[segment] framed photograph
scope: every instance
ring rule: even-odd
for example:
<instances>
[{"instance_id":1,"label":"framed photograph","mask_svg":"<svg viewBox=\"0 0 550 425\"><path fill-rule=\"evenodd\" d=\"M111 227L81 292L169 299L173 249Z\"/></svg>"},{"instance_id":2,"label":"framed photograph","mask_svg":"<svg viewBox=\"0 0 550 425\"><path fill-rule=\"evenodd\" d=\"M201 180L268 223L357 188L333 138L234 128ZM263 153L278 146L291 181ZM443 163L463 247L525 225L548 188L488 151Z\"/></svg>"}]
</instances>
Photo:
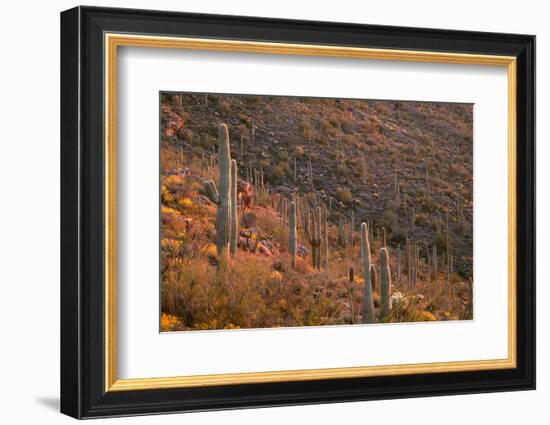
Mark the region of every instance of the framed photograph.
<instances>
[{"instance_id":1,"label":"framed photograph","mask_svg":"<svg viewBox=\"0 0 550 425\"><path fill-rule=\"evenodd\" d=\"M61 412L79 418L535 389L535 36L86 7L78 7L61 13L61 191L62 195L61 362Z\"/></svg>"}]
</instances>

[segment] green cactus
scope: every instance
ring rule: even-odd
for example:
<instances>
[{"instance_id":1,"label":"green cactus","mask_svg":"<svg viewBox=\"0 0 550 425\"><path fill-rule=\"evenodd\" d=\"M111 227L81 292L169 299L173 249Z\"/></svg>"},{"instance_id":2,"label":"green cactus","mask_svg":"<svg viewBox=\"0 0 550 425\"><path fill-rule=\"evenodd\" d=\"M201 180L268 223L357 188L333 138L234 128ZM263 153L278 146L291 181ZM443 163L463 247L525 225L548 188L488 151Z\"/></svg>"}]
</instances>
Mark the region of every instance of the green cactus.
<instances>
[{"instance_id":1,"label":"green cactus","mask_svg":"<svg viewBox=\"0 0 550 425\"><path fill-rule=\"evenodd\" d=\"M322 210L322 238L324 261L324 265L326 270L328 270L329 264L329 250L328 227L328 221L327 217L328 213L325 205L323 205Z\"/></svg>"},{"instance_id":2,"label":"green cactus","mask_svg":"<svg viewBox=\"0 0 550 425\"><path fill-rule=\"evenodd\" d=\"M296 265L297 243L297 223L296 204L293 200L290 204L289 230L289 250L291 257L291 262L293 269Z\"/></svg>"},{"instance_id":3,"label":"green cactus","mask_svg":"<svg viewBox=\"0 0 550 425\"><path fill-rule=\"evenodd\" d=\"M411 248L411 244L409 239L407 237L406 242L406 254L407 274L407 286L409 289L412 285L412 269Z\"/></svg>"},{"instance_id":4,"label":"green cactus","mask_svg":"<svg viewBox=\"0 0 550 425\"><path fill-rule=\"evenodd\" d=\"M363 269L364 285L363 290L364 294L363 301L363 323L372 323L374 320L374 306L372 294L371 271L371 262L369 240L367 232L367 225L363 222L361 225L361 253Z\"/></svg>"},{"instance_id":5,"label":"green cactus","mask_svg":"<svg viewBox=\"0 0 550 425\"><path fill-rule=\"evenodd\" d=\"M400 285L401 283L401 245L399 242L397 250L397 274L396 272L397 285Z\"/></svg>"},{"instance_id":6,"label":"green cactus","mask_svg":"<svg viewBox=\"0 0 550 425\"><path fill-rule=\"evenodd\" d=\"M353 298L353 285L355 273L354 268L353 266L350 266L348 270L348 294L350 310L351 322L353 325L355 322L355 316Z\"/></svg>"},{"instance_id":7,"label":"green cactus","mask_svg":"<svg viewBox=\"0 0 550 425\"><path fill-rule=\"evenodd\" d=\"M311 246L311 250L312 266L316 269L320 269L320 258L321 236L321 228L320 224L321 218L321 211L319 206L317 209L310 210L309 215L305 223L305 231L309 242Z\"/></svg>"},{"instance_id":8,"label":"green cactus","mask_svg":"<svg viewBox=\"0 0 550 425\"><path fill-rule=\"evenodd\" d=\"M387 317L390 313L392 307L390 295L391 291L391 278L389 260L389 254L387 248L381 248L379 256L380 266L380 287L381 305L381 309L380 314L382 318Z\"/></svg>"},{"instance_id":9,"label":"green cactus","mask_svg":"<svg viewBox=\"0 0 550 425\"><path fill-rule=\"evenodd\" d=\"M211 201L217 205L216 226L216 245L218 254L221 258L227 256L229 249L230 232L231 222L231 165L230 146L228 128L224 123L219 126L218 142L219 144L218 152L219 158L218 162L219 172L219 192L215 183L211 180L206 181L205 184L207 195Z\"/></svg>"},{"instance_id":10,"label":"green cactus","mask_svg":"<svg viewBox=\"0 0 550 425\"><path fill-rule=\"evenodd\" d=\"M352 247L356 246L353 244L355 243L354 239L355 221L355 213L353 209L351 213L350 232L350 243Z\"/></svg>"},{"instance_id":11,"label":"green cactus","mask_svg":"<svg viewBox=\"0 0 550 425\"><path fill-rule=\"evenodd\" d=\"M437 284L438 280L438 265L437 248L435 244L433 246L433 251L432 258L434 270L434 280Z\"/></svg>"},{"instance_id":12,"label":"green cactus","mask_svg":"<svg viewBox=\"0 0 550 425\"><path fill-rule=\"evenodd\" d=\"M431 279L432 279L431 264L432 264L430 258L430 247L428 246L428 242L425 242L426 246L426 265L428 269L428 270L426 273L426 282L430 283Z\"/></svg>"},{"instance_id":13,"label":"green cactus","mask_svg":"<svg viewBox=\"0 0 550 425\"><path fill-rule=\"evenodd\" d=\"M237 183L238 177L237 162L233 159L231 162L231 216L230 239L230 254L233 259L236 255L238 232L237 202Z\"/></svg>"}]
</instances>

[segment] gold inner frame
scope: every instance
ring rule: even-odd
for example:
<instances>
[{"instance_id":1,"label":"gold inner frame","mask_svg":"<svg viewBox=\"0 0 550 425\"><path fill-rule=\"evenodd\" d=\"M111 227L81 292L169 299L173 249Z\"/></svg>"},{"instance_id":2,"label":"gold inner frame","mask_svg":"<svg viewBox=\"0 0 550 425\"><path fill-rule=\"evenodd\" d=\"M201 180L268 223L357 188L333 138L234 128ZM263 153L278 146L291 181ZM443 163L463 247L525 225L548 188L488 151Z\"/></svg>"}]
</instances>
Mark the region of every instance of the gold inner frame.
<instances>
[{"instance_id":1,"label":"gold inner frame","mask_svg":"<svg viewBox=\"0 0 550 425\"><path fill-rule=\"evenodd\" d=\"M105 135L105 246L105 391L119 391L259 383L416 374L507 369L516 367L516 253L517 249L516 232L516 58L512 56L503 56L346 47L322 45L290 44L247 41L202 39L105 33ZM167 377L160 378L118 379L116 371L117 354L116 299L116 186L116 154L117 50L121 46L239 52L334 57L401 61L503 66L507 68L508 76L508 357L504 359L464 361L353 367L223 374Z\"/></svg>"}]
</instances>

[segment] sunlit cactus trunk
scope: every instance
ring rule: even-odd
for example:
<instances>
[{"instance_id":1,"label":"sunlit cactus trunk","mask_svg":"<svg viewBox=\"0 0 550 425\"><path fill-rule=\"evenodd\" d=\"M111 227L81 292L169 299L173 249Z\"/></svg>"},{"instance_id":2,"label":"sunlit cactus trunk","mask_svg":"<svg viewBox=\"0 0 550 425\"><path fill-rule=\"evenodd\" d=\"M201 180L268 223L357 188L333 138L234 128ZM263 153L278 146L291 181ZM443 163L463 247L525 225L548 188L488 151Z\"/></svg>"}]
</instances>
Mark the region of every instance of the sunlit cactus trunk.
<instances>
[{"instance_id":1,"label":"sunlit cactus trunk","mask_svg":"<svg viewBox=\"0 0 550 425\"><path fill-rule=\"evenodd\" d=\"M314 267L321 270L321 215L322 215L320 206L314 210L314 221L313 225L314 229L314 238L315 242L314 243L316 248L315 251L315 262Z\"/></svg>"},{"instance_id":2,"label":"sunlit cactus trunk","mask_svg":"<svg viewBox=\"0 0 550 425\"><path fill-rule=\"evenodd\" d=\"M355 322L355 317L353 299L353 293L352 286L354 281L355 275L354 267L350 266L348 270L348 293L350 312L351 319L351 323L354 324Z\"/></svg>"},{"instance_id":3,"label":"sunlit cactus trunk","mask_svg":"<svg viewBox=\"0 0 550 425\"><path fill-rule=\"evenodd\" d=\"M231 163L231 216L230 239L230 253L231 257L235 257L236 255L238 232L237 202L237 185L238 175L237 164L236 160L232 160Z\"/></svg>"},{"instance_id":4,"label":"sunlit cactus trunk","mask_svg":"<svg viewBox=\"0 0 550 425\"><path fill-rule=\"evenodd\" d=\"M437 284L438 280L438 267L437 248L435 244L434 243L433 249L432 247L433 251L432 257L434 270L434 280Z\"/></svg>"},{"instance_id":5,"label":"sunlit cactus trunk","mask_svg":"<svg viewBox=\"0 0 550 425\"><path fill-rule=\"evenodd\" d=\"M401 283L401 246L402 245L398 244L397 253L397 284L400 285Z\"/></svg>"},{"instance_id":6,"label":"sunlit cactus trunk","mask_svg":"<svg viewBox=\"0 0 550 425\"><path fill-rule=\"evenodd\" d=\"M321 258L320 256L321 240L321 210L319 206L317 209L313 208L313 209L309 211L309 216L306 223L305 229L307 237L311 247L311 252L312 266L316 269L320 269L321 266L320 262Z\"/></svg>"},{"instance_id":7,"label":"sunlit cactus trunk","mask_svg":"<svg viewBox=\"0 0 550 425\"><path fill-rule=\"evenodd\" d=\"M328 226L328 221L327 217L328 213L325 205L323 205L322 210L322 242L324 249L323 248L324 254L324 265L326 270L328 270L329 264L329 249Z\"/></svg>"},{"instance_id":8,"label":"sunlit cactus trunk","mask_svg":"<svg viewBox=\"0 0 550 425\"><path fill-rule=\"evenodd\" d=\"M211 201L217 205L216 226L216 245L218 254L220 258L227 257L229 250L229 246L231 222L231 166L230 145L228 129L224 123L219 126L218 145L219 191L214 182L210 180L205 183L207 194Z\"/></svg>"},{"instance_id":9,"label":"sunlit cactus trunk","mask_svg":"<svg viewBox=\"0 0 550 425\"><path fill-rule=\"evenodd\" d=\"M293 200L290 204L289 211L290 215L289 220L289 250L291 258L291 264L293 268L296 266L297 242L297 223L296 204Z\"/></svg>"},{"instance_id":10,"label":"sunlit cactus trunk","mask_svg":"<svg viewBox=\"0 0 550 425\"><path fill-rule=\"evenodd\" d=\"M381 309L380 313L381 317L387 317L390 313L392 307L390 295L391 291L391 277L389 261L389 254L387 248L382 248L379 255L380 267L380 287L381 305Z\"/></svg>"},{"instance_id":11,"label":"sunlit cactus trunk","mask_svg":"<svg viewBox=\"0 0 550 425\"><path fill-rule=\"evenodd\" d=\"M361 253L363 270L364 284L363 290L364 294L363 299L363 323L372 323L374 320L374 306L372 293L371 270L371 262L369 242L366 223L361 223Z\"/></svg>"},{"instance_id":12,"label":"sunlit cactus trunk","mask_svg":"<svg viewBox=\"0 0 550 425\"><path fill-rule=\"evenodd\" d=\"M355 221L355 213L353 209L351 213L350 233L350 242L352 247L353 247L355 242L354 239Z\"/></svg>"}]
</instances>

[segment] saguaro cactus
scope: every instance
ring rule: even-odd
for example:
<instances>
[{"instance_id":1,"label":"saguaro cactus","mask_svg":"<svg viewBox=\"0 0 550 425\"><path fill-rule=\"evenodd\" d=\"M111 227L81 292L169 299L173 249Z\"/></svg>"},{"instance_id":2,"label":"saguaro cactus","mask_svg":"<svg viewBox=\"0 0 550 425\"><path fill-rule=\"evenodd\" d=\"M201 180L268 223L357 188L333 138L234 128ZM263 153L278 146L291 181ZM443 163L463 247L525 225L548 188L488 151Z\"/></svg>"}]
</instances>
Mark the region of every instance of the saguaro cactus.
<instances>
[{"instance_id":1,"label":"saguaro cactus","mask_svg":"<svg viewBox=\"0 0 550 425\"><path fill-rule=\"evenodd\" d=\"M389 254L387 248L382 248L379 255L380 267L380 285L381 307L381 317L385 317L388 316L392 308L390 295L391 289L391 276L389 262Z\"/></svg>"},{"instance_id":2,"label":"saguaro cactus","mask_svg":"<svg viewBox=\"0 0 550 425\"><path fill-rule=\"evenodd\" d=\"M219 170L219 192L214 182L210 180L205 183L207 194L211 201L217 205L216 226L216 244L218 255L222 257L227 255L230 236L231 218L231 198L230 194L231 182L231 174L230 170L231 166L230 146L228 130L226 124L221 124L219 128L218 140L219 148L219 158L218 162Z\"/></svg>"},{"instance_id":3,"label":"saguaro cactus","mask_svg":"<svg viewBox=\"0 0 550 425\"><path fill-rule=\"evenodd\" d=\"M355 276L354 267L350 266L348 270L348 295L350 307L351 323L354 324L355 322L354 317L355 319L353 300L353 291L352 287L354 280L354 274Z\"/></svg>"},{"instance_id":4,"label":"saguaro cactus","mask_svg":"<svg viewBox=\"0 0 550 425\"><path fill-rule=\"evenodd\" d=\"M398 244L397 253L397 284L400 285L401 283L401 244Z\"/></svg>"},{"instance_id":5,"label":"saguaro cactus","mask_svg":"<svg viewBox=\"0 0 550 425\"><path fill-rule=\"evenodd\" d=\"M236 253L238 233L237 201L237 185L238 175L237 164L236 160L232 160L231 163L231 216L230 239L230 253L231 257L235 257Z\"/></svg>"},{"instance_id":6,"label":"saguaro cactus","mask_svg":"<svg viewBox=\"0 0 550 425\"><path fill-rule=\"evenodd\" d=\"M433 253L432 257L434 270L434 280L437 284L438 280L438 267L437 248L435 244L433 246Z\"/></svg>"},{"instance_id":7,"label":"saguaro cactus","mask_svg":"<svg viewBox=\"0 0 550 425\"><path fill-rule=\"evenodd\" d=\"M351 213L350 232L350 243L353 248L354 246L354 239L355 221L355 213L353 209Z\"/></svg>"},{"instance_id":8,"label":"saguaro cactus","mask_svg":"<svg viewBox=\"0 0 550 425\"><path fill-rule=\"evenodd\" d=\"M296 264L297 240L297 235L296 204L293 200L290 204L289 230L289 250L291 258L291 262L293 269Z\"/></svg>"},{"instance_id":9,"label":"saguaro cactus","mask_svg":"<svg viewBox=\"0 0 550 425\"><path fill-rule=\"evenodd\" d=\"M367 225L363 222L361 225L361 253L363 270L364 284L363 290L364 294L363 301L363 323L372 323L374 320L374 306L372 294L371 271L371 262L369 242L367 231Z\"/></svg>"},{"instance_id":10,"label":"saguaro cactus","mask_svg":"<svg viewBox=\"0 0 550 425\"><path fill-rule=\"evenodd\" d=\"M426 254L427 272L427 282L430 283L431 279L431 268L430 249L428 243L429 242L425 242L426 250Z\"/></svg>"},{"instance_id":11,"label":"saguaro cactus","mask_svg":"<svg viewBox=\"0 0 550 425\"><path fill-rule=\"evenodd\" d=\"M329 250L328 227L328 222L327 217L328 213L325 205L323 205L322 210L322 238L324 261L324 266L328 271L329 263Z\"/></svg>"},{"instance_id":12,"label":"saguaro cactus","mask_svg":"<svg viewBox=\"0 0 550 425\"><path fill-rule=\"evenodd\" d=\"M409 239L407 237L406 242L406 253L407 273L407 286L409 289L412 285L412 267L411 248L411 244Z\"/></svg>"},{"instance_id":13,"label":"saguaro cactus","mask_svg":"<svg viewBox=\"0 0 550 425\"><path fill-rule=\"evenodd\" d=\"M321 245L320 212L320 207L317 209L313 209L309 211L309 216L304 224L305 224L305 229L308 240L311 246L311 250L312 266L316 269L320 269L320 249Z\"/></svg>"}]
</instances>

